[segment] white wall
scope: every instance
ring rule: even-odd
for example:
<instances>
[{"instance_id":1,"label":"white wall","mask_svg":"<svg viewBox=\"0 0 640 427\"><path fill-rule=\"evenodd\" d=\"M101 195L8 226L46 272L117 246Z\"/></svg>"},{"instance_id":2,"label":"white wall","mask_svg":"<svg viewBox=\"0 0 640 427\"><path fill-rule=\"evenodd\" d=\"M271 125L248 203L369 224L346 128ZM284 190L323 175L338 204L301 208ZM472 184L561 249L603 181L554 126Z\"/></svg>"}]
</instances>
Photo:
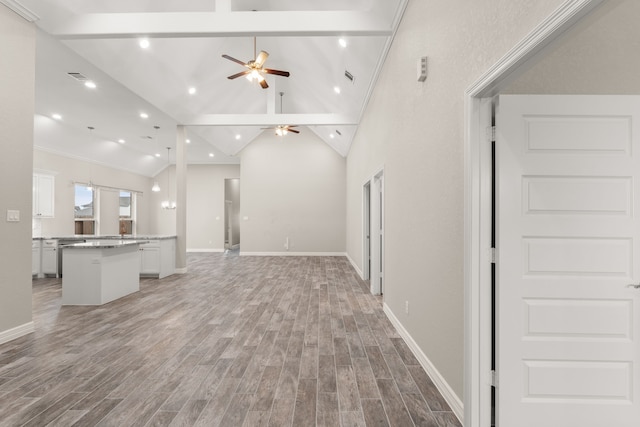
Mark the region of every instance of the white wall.
<instances>
[{"instance_id":1,"label":"white wall","mask_svg":"<svg viewBox=\"0 0 640 427\"><path fill-rule=\"evenodd\" d=\"M289 237L289 252L322 253L345 253L345 178L346 166L345 159L317 137L308 129L302 128L301 133L280 137L266 131L241 152L241 253L285 253L284 243Z\"/></svg>"},{"instance_id":2,"label":"white wall","mask_svg":"<svg viewBox=\"0 0 640 427\"><path fill-rule=\"evenodd\" d=\"M192 251L224 251L225 179L240 177L240 165L189 165L187 169L187 250Z\"/></svg>"},{"instance_id":3,"label":"white wall","mask_svg":"<svg viewBox=\"0 0 640 427\"><path fill-rule=\"evenodd\" d=\"M584 19L557 40L550 52L516 80L503 92L514 94L636 94L640 94L640 57L637 53L640 49L640 29L638 29L638 19L640 15L640 2L636 0L617 0L604 3L592 14Z\"/></svg>"},{"instance_id":4,"label":"white wall","mask_svg":"<svg viewBox=\"0 0 640 427\"><path fill-rule=\"evenodd\" d=\"M147 177L80 160L62 156L38 149L34 149L33 154L33 166L35 170L47 171L55 174L55 218L41 218L41 236L50 237L74 235L74 205L75 197L73 181L86 182L90 180L97 185L134 190L143 193L136 196L137 224L137 234L156 233L149 222L149 210L152 180ZM100 190L100 234L118 234L119 206L117 191Z\"/></svg>"},{"instance_id":5,"label":"white wall","mask_svg":"<svg viewBox=\"0 0 640 427\"><path fill-rule=\"evenodd\" d=\"M384 165L385 187L385 303L459 398L463 396L463 317L463 174L464 90L559 5L562 0L491 0L463 1L439 0L421 1L411 0L409 4L353 143L347 162L347 253L362 269L362 184ZM416 81L416 61L423 56L428 56L428 79L423 84ZM410 301L410 314L405 314L405 301Z\"/></svg>"},{"instance_id":6,"label":"white wall","mask_svg":"<svg viewBox=\"0 0 640 427\"><path fill-rule=\"evenodd\" d=\"M4 241L0 248L0 343L26 332L32 328L31 281L32 154L35 74L35 27L8 9L4 5L0 5L0 99L0 147L2 151L0 158L0 235ZM5 222L6 213L8 209L20 211L20 222ZM16 332L22 327L22 333Z\"/></svg>"}]
</instances>

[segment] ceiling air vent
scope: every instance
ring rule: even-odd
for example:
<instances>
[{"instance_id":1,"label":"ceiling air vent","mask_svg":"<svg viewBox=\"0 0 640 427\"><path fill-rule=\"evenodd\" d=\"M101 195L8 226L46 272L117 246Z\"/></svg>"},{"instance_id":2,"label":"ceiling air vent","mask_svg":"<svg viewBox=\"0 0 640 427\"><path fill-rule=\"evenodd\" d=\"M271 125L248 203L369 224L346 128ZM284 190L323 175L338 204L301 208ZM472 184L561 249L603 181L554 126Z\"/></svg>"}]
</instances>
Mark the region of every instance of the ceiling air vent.
<instances>
[{"instance_id":1,"label":"ceiling air vent","mask_svg":"<svg viewBox=\"0 0 640 427\"><path fill-rule=\"evenodd\" d=\"M340 136L342 136L342 134L339 130L335 130L336 134Z\"/></svg>"},{"instance_id":2,"label":"ceiling air vent","mask_svg":"<svg viewBox=\"0 0 640 427\"><path fill-rule=\"evenodd\" d=\"M353 83L355 81L355 77L347 70L345 70L345 76L349 81Z\"/></svg>"},{"instance_id":3,"label":"ceiling air vent","mask_svg":"<svg viewBox=\"0 0 640 427\"><path fill-rule=\"evenodd\" d=\"M81 82L85 82L89 80L88 78L80 73L74 72L69 72L68 75L73 78Z\"/></svg>"}]
</instances>

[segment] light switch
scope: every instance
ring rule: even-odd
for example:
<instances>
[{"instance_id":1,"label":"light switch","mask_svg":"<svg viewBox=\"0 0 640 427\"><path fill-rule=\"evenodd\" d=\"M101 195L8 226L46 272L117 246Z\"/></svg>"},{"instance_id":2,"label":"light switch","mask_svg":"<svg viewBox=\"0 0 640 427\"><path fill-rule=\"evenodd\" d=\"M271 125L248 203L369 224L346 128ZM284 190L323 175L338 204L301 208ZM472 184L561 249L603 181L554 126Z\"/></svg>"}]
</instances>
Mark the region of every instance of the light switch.
<instances>
[{"instance_id":1,"label":"light switch","mask_svg":"<svg viewBox=\"0 0 640 427\"><path fill-rule=\"evenodd\" d=\"M20 211L18 210L7 210L7 222L19 222L20 220Z\"/></svg>"}]
</instances>

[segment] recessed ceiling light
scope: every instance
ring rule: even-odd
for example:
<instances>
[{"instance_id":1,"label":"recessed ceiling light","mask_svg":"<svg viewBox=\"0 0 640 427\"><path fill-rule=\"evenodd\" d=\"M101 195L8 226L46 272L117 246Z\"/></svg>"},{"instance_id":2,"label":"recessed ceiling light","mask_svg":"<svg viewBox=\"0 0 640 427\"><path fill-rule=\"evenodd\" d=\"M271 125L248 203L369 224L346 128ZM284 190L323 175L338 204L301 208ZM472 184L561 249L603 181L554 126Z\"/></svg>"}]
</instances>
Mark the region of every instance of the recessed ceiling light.
<instances>
[{"instance_id":1,"label":"recessed ceiling light","mask_svg":"<svg viewBox=\"0 0 640 427\"><path fill-rule=\"evenodd\" d=\"M84 83L84 84L87 88L94 89L98 86L93 81L89 80Z\"/></svg>"},{"instance_id":2,"label":"recessed ceiling light","mask_svg":"<svg viewBox=\"0 0 640 427\"><path fill-rule=\"evenodd\" d=\"M124 139L118 139L118 143L123 144L126 142Z\"/></svg>"},{"instance_id":3,"label":"recessed ceiling light","mask_svg":"<svg viewBox=\"0 0 640 427\"><path fill-rule=\"evenodd\" d=\"M140 117L144 119L147 119L149 117L147 113L142 112L141 114L140 112Z\"/></svg>"},{"instance_id":4,"label":"recessed ceiling light","mask_svg":"<svg viewBox=\"0 0 640 427\"><path fill-rule=\"evenodd\" d=\"M192 143L191 142L191 140L190 139L186 139L185 143L186 142L188 144Z\"/></svg>"},{"instance_id":5,"label":"recessed ceiling light","mask_svg":"<svg viewBox=\"0 0 640 427\"><path fill-rule=\"evenodd\" d=\"M334 90L336 94L340 94L341 92L341 91L340 87L336 86L335 85Z\"/></svg>"},{"instance_id":6,"label":"recessed ceiling light","mask_svg":"<svg viewBox=\"0 0 640 427\"><path fill-rule=\"evenodd\" d=\"M209 157L214 157L214 153L209 153Z\"/></svg>"},{"instance_id":7,"label":"recessed ceiling light","mask_svg":"<svg viewBox=\"0 0 640 427\"><path fill-rule=\"evenodd\" d=\"M235 137L236 140L240 140L241 139L241 135L240 134L236 134Z\"/></svg>"},{"instance_id":8,"label":"recessed ceiling light","mask_svg":"<svg viewBox=\"0 0 640 427\"><path fill-rule=\"evenodd\" d=\"M195 87L191 87L188 89L188 93L191 95L194 95L196 92L197 91Z\"/></svg>"},{"instance_id":9,"label":"recessed ceiling light","mask_svg":"<svg viewBox=\"0 0 640 427\"><path fill-rule=\"evenodd\" d=\"M155 157L159 158L160 157L160 153L156 153L155 156Z\"/></svg>"},{"instance_id":10,"label":"recessed ceiling light","mask_svg":"<svg viewBox=\"0 0 640 427\"><path fill-rule=\"evenodd\" d=\"M59 114L55 113L54 115L53 113L51 117L56 120L61 120L62 118L63 117Z\"/></svg>"},{"instance_id":11,"label":"recessed ceiling light","mask_svg":"<svg viewBox=\"0 0 640 427\"><path fill-rule=\"evenodd\" d=\"M150 43L148 39L146 38L144 38L139 40L139 46L143 49L147 49L150 45Z\"/></svg>"},{"instance_id":12,"label":"recessed ceiling light","mask_svg":"<svg viewBox=\"0 0 640 427\"><path fill-rule=\"evenodd\" d=\"M343 48L346 48L347 44L346 40L344 38L340 38L338 41L339 45Z\"/></svg>"},{"instance_id":13,"label":"recessed ceiling light","mask_svg":"<svg viewBox=\"0 0 640 427\"><path fill-rule=\"evenodd\" d=\"M332 133L329 135L331 139L334 139L335 138L335 134Z\"/></svg>"}]
</instances>

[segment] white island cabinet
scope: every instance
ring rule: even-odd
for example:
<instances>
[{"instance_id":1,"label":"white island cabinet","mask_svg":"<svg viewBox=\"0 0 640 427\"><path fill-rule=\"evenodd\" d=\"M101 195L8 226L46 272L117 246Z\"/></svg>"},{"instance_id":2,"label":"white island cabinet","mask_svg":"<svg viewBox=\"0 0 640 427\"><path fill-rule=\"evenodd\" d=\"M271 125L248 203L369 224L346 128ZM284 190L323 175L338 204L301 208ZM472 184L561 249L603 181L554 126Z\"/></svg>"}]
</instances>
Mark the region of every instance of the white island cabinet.
<instances>
[{"instance_id":1,"label":"white island cabinet","mask_svg":"<svg viewBox=\"0 0 640 427\"><path fill-rule=\"evenodd\" d=\"M169 238L150 239L147 243L140 245L140 274L144 276L158 276L158 278L163 278L175 273L175 237Z\"/></svg>"},{"instance_id":2,"label":"white island cabinet","mask_svg":"<svg viewBox=\"0 0 640 427\"><path fill-rule=\"evenodd\" d=\"M62 305L101 305L115 300L135 292L139 291L140 270L139 255L139 245L144 242L133 240L105 240L71 244L63 247Z\"/></svg>"}]
</instances>

